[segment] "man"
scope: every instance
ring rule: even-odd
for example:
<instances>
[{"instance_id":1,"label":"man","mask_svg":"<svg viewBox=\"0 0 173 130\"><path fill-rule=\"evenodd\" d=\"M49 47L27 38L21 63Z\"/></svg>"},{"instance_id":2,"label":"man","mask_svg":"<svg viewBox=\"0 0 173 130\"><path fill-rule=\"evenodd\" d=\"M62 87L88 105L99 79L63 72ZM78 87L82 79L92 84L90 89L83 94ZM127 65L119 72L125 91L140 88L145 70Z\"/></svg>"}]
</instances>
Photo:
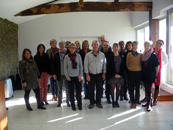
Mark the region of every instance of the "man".
<instances>
[{"instance_id":1,"label":"man","mask_svg":"<svg viewBox=\"0 0 173 130\"><path fill-rule=\"evenodd\" d=\"M102 51L105 55L107 61L108 56L113 52L108 48L110 48L109 43L108 41L104 41L102 45L101 53ZM105 87L106 91L105 92L107 100L107 103L111 104L110 95L110 85L108 83L106 79L105 80ZM103 82L104 84L104 81ZM102 88L102 90L103 90L103 89ZM103 92L102 93L103 95Z\"/></svg>"},{"instance_id":2,"label":"man","mask_svg":"<svg viewBox=\"0 0 173 130\"><path fill-rule=\"evenodd\" d=\"M128 100L127 95L127 85L126 80L124 80L124 85L121 85L120 96L120 101L127 100ZM123 56L124 58L124 53L128 50L125 49L125 45L124 41L120 41L119 44L120 47L119 54ZM125 76L123 76L124 78L125 79ZM124 73L125 73L125 72L124 71Z\"/></svg>"},{"instance_id":3,"label":"man","mask_svg":"<svg viewBox=\"0 0 173 130\"><path fill-rule=\"evenodd\" d=\"M65 83L66 91L66 102L68 107L70 107L70 102L69 104L70 100L69 87L65 76L64 73L64 57L65 57L67 53L67 49L65 47L65 43L66 42L63 41L59 42L59 49L60 47L59 53L56 53L54 57L54 79L57 80L58 88L58 103L57 107L61 107L62 101L62 92L63 82Z\"/></svg>"},{"instance_id":4,"label":"man","mask_svg":"<svg viewBox=\"0 0 173 130\"><path fill-rule=\"evenodd\" d=\"M57 48L57 43L56 39L52 39L51 38L50 43L51 48L46 51L48 52L46 52L49 57L50 67L51 67L50 70L51 71L50 74L50 83L52 95L52 101L55 100L57 100L58 96L58 90L56 80L54 80L53 75L52 77L53 73L54 70L53 69L54 67L53 66L54 56L57 52L58 54L59 48Z\"/></svg>"},{"instance_id":5,"label":"man","mask_svg":"<svg viewBox=\"0 0 173 130\"><path fill-rule=\"evenodd\" d=\"M102 108L103 107L101 103L101 97L102 85L102 81L105 80L106 68L106 59L104 53L98 51L98 45L99 47L98 40L97 42L96 40L92 42L92 51L88 52L85 57L84 62L84 70L86 74L86 78L89 82L90 103L89 108L90 109L92 109L94 107L95 99L94 101L94 96L95 84L96 86L96 106L100 108Z\"/></svg>"},{"instance_id":6,"label":"man","mask_svg":"<svg viewBox=\"0 0 173 130\"><path fill-rule=\"evenodd\" d=\"M100 40L100 44L98 50L101 51L102 47L103 49L102 45L104 42L105 40L106 42L106 37L103 35L101 35ZM110 47L109 48L112 52L112 48Z\"/></svg>"}]
</instances>

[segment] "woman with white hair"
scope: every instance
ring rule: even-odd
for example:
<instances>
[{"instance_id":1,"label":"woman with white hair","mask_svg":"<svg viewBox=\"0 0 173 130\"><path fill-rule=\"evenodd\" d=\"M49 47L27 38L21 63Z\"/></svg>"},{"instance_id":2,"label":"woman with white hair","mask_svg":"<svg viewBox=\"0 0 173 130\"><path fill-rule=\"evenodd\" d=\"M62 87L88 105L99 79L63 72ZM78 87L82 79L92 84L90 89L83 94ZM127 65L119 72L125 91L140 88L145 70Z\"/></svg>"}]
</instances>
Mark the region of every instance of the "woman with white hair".
<instances>
[{"instance_id":1,"label":"woman with white hair","mask_svg":"<svg viewBox=\"0 0 173 130\"><path fill-rule=\"evenodd\" d=\"M146 107L147 107L146 110L149 111L151 110L152 102L152 94L151 92L152 84L155 82L156 78L159 68L159 60L156 54L154 53L152 48L151 47L150 42L145 42L144 45L145 50L142 57L142 75L145 89L146 99L147 103L144 105L141 106Z\"/></svg>"}]
</instances>

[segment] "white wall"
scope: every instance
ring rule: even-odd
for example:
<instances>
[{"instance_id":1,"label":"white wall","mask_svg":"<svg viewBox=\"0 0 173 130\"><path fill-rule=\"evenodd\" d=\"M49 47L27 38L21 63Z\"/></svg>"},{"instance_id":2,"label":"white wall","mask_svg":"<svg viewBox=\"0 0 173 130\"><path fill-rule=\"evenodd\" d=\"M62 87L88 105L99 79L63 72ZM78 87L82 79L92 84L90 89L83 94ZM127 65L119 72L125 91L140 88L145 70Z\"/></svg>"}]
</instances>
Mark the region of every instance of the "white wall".
<instances>
[{"instance_id":1,"label":"white wall","mask_svg":"<svg viewBox=\"0 0 173 130\"><path fill-rule=\"evenodd\" d=\"M103 33L107 38L107 39L111 44L118 41L123 40L125 41L132 40L132 41L136 39L135 34L135 30L132 28L131 23L131 13L129 12L80 12L76 13L65 13L49 15L30 21L29 21L25 23L19 24L19 58L21 61L21 55L24 48L28 48L31 49L33 56L36 52L36 48L39 43L41 43L45 44L46 48L50 48L49 43L50 39L55 38L59 42L60 38L63 37L63 38L68 37L98 37L102 35Z\"/></svg>"}]
</instances>

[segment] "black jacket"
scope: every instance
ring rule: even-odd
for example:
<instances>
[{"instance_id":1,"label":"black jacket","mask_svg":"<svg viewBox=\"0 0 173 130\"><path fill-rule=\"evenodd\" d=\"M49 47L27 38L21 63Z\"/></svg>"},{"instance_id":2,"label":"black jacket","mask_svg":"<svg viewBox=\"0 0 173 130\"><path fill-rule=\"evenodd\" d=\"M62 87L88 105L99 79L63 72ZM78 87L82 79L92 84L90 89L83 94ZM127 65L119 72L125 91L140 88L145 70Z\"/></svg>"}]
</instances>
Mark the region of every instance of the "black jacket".
<instances>
[{"instance_id":1,"label":"black jacket","mask_svg":"<svg viewBox=\"0 0 173 130\"><path fill-rule=\"evenodd\" d=\"M114 53L112 52L107 59L107 78L108 80L113 77L117 74L120 74L118 75L123 76L123 70L124 70L123 66L124 62L123 63L124 59L123 61L123 55L120 54L121 60L122 62L121 63L120 72L119 73L115 73L115 69L114 58Z\"/></svg>"},{"instance_id":2,"label":"black jacket","mask_svg":"<svg viewBox=\"0 0 173 130\"><path fill-rule=\"evenodd\" d=\"M79 53L82 59L83 66L84 68L84 59L86 54L85 53L83 50L80 50ZM90 48L88 52L92 51L90 50Z\"/></svg>"},{"instance_id":3,"label":"black jacket","mask_svg":"<svg viewBox=\"0 0 173 130\"><path fill-rule=\"evenodd\" d=\"M156 68L159 64L160 65L159 59L158 59L157 55L153 52L149 58L148 61L146 68L144 67L144 63L142 60L142 79L143 81L147 81L151 83L155 82L156 80L156 75L155 66Z\"/></svg>"},{"instance_id":4,"label":"black jacket","mask_svg":"<svg viewBox=\"0 0 173 130\"><path fill-rule=\"evenodd\" d=\"M60 81L61 71L61 67L60 56L59 52L54 55L53 64L53 74L57 76L57 80ZM69 52L70 51L66 51L66 55L65 53L66 56ZM64 55L64 57L65 57L65 56Z\"/></svg>"},{"instance_id":5,"label":"black jacket","mask_svg":"<svg viewBox=\"0 0 173 130\"><path fill-rule=\"evenodd\" d=\"M46 73L50 74L50 65L49 58L47 54L43 53L43 55L42 56L36 55L35 54L34 59L38 67L40 74L40 76L42 72L48 72Z\"/></svg>"},{"instance_id":6,"label":"black jacket","mask_svg":"<svg viewBox=\"0 0 173 130\"><path fill-rule=\"evenodd\" d=\"M103 52L105 55L106 59L107 61L107 59L112 52L111 48L110 50L109 48L107 52L102 51L104 50L103 49L102 47L101 52Z\"/></svg>"}]
</instances>

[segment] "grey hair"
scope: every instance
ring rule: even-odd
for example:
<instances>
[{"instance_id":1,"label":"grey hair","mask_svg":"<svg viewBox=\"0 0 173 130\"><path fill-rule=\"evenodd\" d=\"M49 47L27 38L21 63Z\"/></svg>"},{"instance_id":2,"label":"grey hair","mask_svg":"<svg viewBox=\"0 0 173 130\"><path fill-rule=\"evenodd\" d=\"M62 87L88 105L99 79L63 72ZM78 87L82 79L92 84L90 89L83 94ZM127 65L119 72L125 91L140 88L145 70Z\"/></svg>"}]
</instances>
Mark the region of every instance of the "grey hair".
<instances>
[{"instance_id":1,"label":"grey hair","mask_svg":"<svg viewBox=\"0 0 173 130\"><path fill-rule=\"evenodd\" d=\"M138 44L138 41L133 41L132 43L132 47L134 44L138 46L139 42Z\"/></svg>"},{"instance_id":2,"label":"grey hair","mask_svg":"<svg viewBox=\"0 0 173 130\"><path fill-rule=\"evenodd\" d=\"M95 39L92 43L92 46L94 42L98 42L98 44L100 43L96 40Z\"/></svg>"},{"instance_id":3,"label":"grey hair","mask_svg":"<svg viewBox=\"0 0 173 130\"><path fill-rule=\"evenodd\" d=\"M150 46L154 43L151 41L145 41L144 46L148 44Z\"/></svg>"},{"instance_id":4,"label":"grey hair","mask_svg":"<svg viewBox=\"0 0 173 130\"><path fill-rule=\"evenodd\" d=\"M104 41L103 44L106 42L109 44L107 45L111 45L109 43L109 41Z\"/></svg>"},{"instance_id":5,"label":"grey hair","mask_svg":"<svg viewBox=\"0 0 173 130\"><path fill-rule=\"evenodd\" d=\"M71 46L75 46L76 49L76 44L75 43L71 43L69 46L70 49Z\"/></svg>"},{"instance_id":6,"label":"grey hair","mask_svg":"<svg viewBox=\"0 0 173 130\"><path fill-rule=\"evenodd\" d=\"M66 46L66 42L64 41L60 41L59 44L59 46L63 44L65 45L63 46Z\"/></svg>"}]
</instances>

